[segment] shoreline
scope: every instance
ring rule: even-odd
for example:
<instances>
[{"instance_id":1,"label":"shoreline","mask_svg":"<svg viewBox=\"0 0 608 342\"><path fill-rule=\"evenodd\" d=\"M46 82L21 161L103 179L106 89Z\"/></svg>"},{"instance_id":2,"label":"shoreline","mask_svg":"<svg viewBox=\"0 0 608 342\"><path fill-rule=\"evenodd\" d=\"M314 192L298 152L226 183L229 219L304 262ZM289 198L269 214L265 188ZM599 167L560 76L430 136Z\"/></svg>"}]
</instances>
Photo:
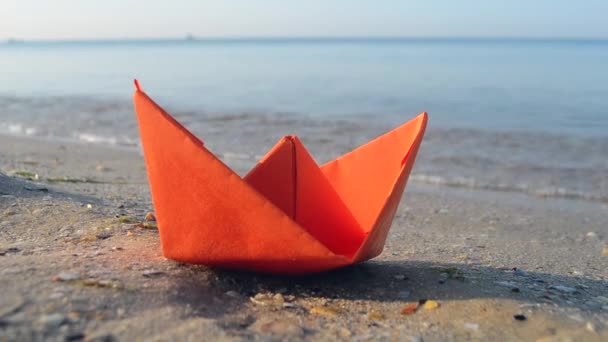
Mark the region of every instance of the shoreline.
<instances>
[{"instance_id":1,"label":"shoreline","mask_svg":"<svg viewBox=\"0 0 608 342\"><path fill-rule=\"evenodd\" d=\"M559 202L564 209L569 205L579 207L586 203L599 209L608 209L608 198L599 197L593 198L586 197L585 194L570 191L560 192L561 188L545 191L533 191L523 188L486 184L477 184L468 179L454 180L432 175L416 172L415 166L408 182L408 186L414 184L419 188L426 188L426 191L446 191L446 188L476 193L483 198L493 193L505 195L507 199L511 195L519 197L523 196L520 200L542 200ZM100 142L89 142L71 138L28 136L16 134L0 133L0 141L12 140L27 145L27 141L31 140L32 144L71 145L87 148L103 150L102 154L114 151L132 153L143 159L140 146L117 144L104 144ZM242 176L258 162L262 155L244 154L233 151L212 151L230 166L235 168ZM16 170L3 170L7 172Z\"/></svg>"}]
</instances>

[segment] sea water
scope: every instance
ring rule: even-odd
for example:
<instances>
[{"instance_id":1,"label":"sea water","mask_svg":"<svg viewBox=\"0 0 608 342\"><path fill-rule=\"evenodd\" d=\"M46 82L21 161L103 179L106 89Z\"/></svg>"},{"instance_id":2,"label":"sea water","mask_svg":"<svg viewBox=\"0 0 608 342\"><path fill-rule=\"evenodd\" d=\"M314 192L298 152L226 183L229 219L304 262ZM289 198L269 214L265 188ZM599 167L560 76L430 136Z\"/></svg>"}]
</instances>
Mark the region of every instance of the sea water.
<instances>
[{"instance_id":1,"label":"sea water","mask_svg":"<svg viewBox=\"0 0 608 342\"><path fill-rule=\"evenodd\" d=\"M523 192L541 196L554 196L608 203L608 41L596 40L438 39L211 39L193 40L22 42L0 44L0 132L117 145L138 145L138 134L130 99L133 91L132 79L138 78L145 90L205 140L210 135L223 134L245 143L238 135L245 131L287 120L291 126L308 128L302 134L344 136L354 145L423 111L430 113L429 129L412 177L413 181L452 186Z\"/></svg>"}]
</instances>

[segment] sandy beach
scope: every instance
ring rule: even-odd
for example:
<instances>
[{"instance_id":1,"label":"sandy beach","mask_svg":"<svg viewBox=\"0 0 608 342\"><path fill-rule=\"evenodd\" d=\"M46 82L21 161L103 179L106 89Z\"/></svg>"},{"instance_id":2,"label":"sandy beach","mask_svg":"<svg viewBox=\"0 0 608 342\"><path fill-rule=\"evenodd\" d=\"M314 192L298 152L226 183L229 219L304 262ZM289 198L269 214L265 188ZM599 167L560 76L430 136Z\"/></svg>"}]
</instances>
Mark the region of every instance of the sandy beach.
<instances>
[{"instance_id":1,"label":"sandy beach","mask_svg":"<svg viewBox=\"0 0 608 342\"><path fill-rule=\"evenodd\" d=\"M598 341L608 339L608 207L603 203L542 198L520 193L460 189L411 181L407 188L382 255L371 261L344 269L306 277L280 277L210 269L203 266L181 264L162 258L157 229L141 227L146 213L153 212L142 156L136 148L120 148L0 135L0 221L0 340L112 341L153 340L311 340L400 341L497 340L548 341ZM242 175L275 142L266 140L273 127L258 126L259 136L249 137L250 145L231 144L231 134L214 137L212 149ZM324 161L353 144L346 135L309 141L318 160Z\"/></svg>"}]
</instances>

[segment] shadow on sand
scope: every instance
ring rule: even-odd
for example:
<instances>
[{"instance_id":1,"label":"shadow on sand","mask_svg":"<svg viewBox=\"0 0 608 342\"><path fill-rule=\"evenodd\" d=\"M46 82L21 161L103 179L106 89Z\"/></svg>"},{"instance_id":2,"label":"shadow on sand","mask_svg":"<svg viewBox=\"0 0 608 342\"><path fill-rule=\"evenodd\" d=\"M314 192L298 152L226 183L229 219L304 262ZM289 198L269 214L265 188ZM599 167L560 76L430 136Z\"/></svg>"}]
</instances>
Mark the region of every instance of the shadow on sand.
<instances>
[{"instance_id":1,"label":"shadow on sand","mask_svg":"<svg viewBox=\"0 0 608 342\"><path fill-rule=\"evenodd\" d=\"M201 266L181 265L186 271L176 277L174 282L178 295L174 300L189 303L194 307L210 303L205 293L224 293L228 291L236 291L242 300L239 304L249 301L249 297L261 292L280 293L298 298L309 297L355 300L367 300L383 302L408 302L426 299L445 300L488 299L510 299L530 303L549 303L564 307L576 307L586 311L599 311L602 307L592 300L598 296L605 296L608 292L608 282L586 278L530 272L516 272L510 269L498 269L490 267L459 264L446 264L418 261L389 262L385 261L369 261L364 263L315 275L292 277L264 275L242 272L216 270L211 272L215 280L203 285L194 275L210 272L208 268Z\"/></svg>"}]
</instances>

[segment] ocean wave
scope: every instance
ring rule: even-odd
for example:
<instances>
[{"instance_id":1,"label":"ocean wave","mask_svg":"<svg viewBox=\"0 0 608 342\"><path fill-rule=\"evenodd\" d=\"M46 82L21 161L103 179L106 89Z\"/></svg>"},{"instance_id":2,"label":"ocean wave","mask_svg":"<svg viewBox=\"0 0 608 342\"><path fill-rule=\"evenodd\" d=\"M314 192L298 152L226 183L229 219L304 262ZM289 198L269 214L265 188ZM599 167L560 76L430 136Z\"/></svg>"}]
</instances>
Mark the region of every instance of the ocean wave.
<instances>
[{"instance_id":1,"label":"ocean wave","mask_svg":"<svg viewBox=\"0 0 608 342\"><path fill-rule=\"evenodd\" d=\"M130 137L126 135L108 135L86 132L73 132L70 134L66 134L62 132L55 132L52 130L47 129L43 126L38 126L28 125L21 123L9 122L7 123L0 123L0 134L4 134L16 136L36 137L54 140L81 142L95 144L100 144L112 146L127 146L132 147L139 146L139 140L133 137Z\"/></svg>"},{"instance_id":2,"label":"ocean wave","mask_svg":"<svg viewBox=\"0 0 608 342\"><path fill-rule=\"evenodd\" d=\"M78 141L95 144L100 144L116 146L139 146L139 141L126 136L119 136L121 137L106 135L108 136L90 133L79 133L75 135L75 136Z\"/></svg>"},{"instance_id":3,"label":"ocean wave","mask_svg":"<svg viewBox=\"0 0 608 342\"><path fill-rule=\"evenodd\" d=\"M0 123L0 132L4 132L12 135L16 135L35 136L39 132L38 128L32 126L28 126L20 123Z\"/></svg>"},{"instance_id":4,"label":"ocean wave","mask_svg":"<svg viewBox=\"0 0 608 342\"><path fill-rule=\"evenodd\" d=\"M528 184L489 183L484 181L468 177L445 177L436 175L424 174L412 174L409 179L414 182L440 186L478 190L484 190L502 192L516 192L542 198L556 198L580 200L603 203L608 203L608 196L558 187L539 187Z\"/></svg>"}]
</instances>

